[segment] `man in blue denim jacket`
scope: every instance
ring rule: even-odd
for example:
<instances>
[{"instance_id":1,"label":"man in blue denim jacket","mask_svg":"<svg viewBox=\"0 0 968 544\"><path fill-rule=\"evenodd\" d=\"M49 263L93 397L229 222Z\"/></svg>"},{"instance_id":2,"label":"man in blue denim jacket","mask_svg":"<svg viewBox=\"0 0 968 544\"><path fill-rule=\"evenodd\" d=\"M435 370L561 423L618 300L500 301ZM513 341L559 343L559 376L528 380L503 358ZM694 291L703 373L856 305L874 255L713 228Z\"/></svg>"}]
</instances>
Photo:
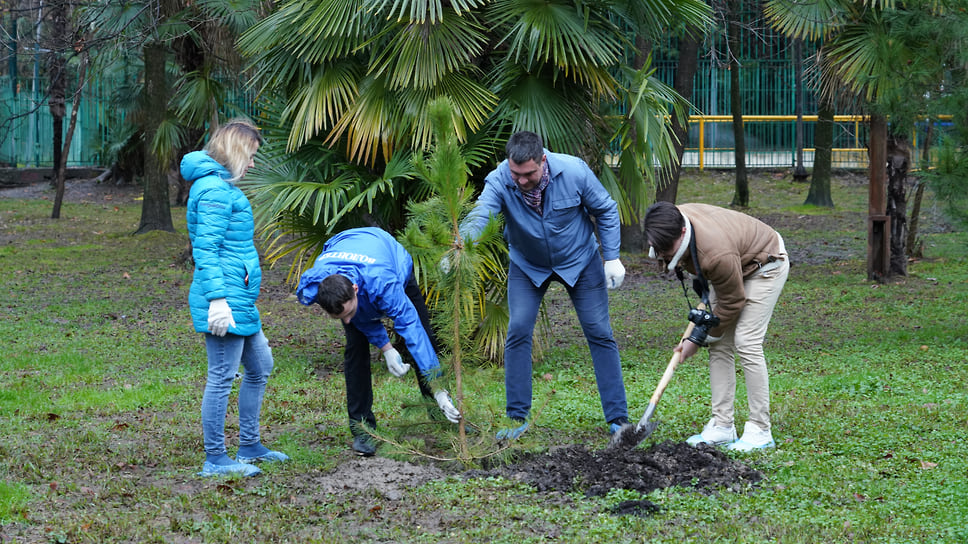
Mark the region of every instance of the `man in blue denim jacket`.
<instances>
[{"instance_id":1,"label":"man in blue denim jacket","mask_svg":"<svg viewBox=\"0 0 968 544\"><path fill-rule=\"evenodd\" d=\"M578 157L550 152L544 148L540 135L522 130L512 135L506 145L507 159L489 174L475 207L461 227L462 235L472 240L480 234L491 215L501 214L504 219L504 236L509 246L508 294L510 318L505 348L506 413L517 425L498 432L498 439L515 439L525 431L532 401L532 337L540 305L551 281L562 282L570 296L589 346L603 411L611 433L628 421L627 405L618 348L610 326L607 289L620 287L626 272L619 259L620 241L620 221L617 205L585 162Z\"/></svg>"}]
</instances>

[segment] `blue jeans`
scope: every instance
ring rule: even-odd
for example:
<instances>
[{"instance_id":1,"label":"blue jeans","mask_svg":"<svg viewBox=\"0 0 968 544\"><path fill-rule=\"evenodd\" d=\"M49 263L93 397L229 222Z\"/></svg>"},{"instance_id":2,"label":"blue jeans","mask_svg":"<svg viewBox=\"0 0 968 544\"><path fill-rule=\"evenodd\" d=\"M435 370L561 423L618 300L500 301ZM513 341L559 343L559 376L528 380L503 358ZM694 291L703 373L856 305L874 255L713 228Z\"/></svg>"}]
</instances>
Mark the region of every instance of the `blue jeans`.
<instances>
[{"instance_id":1,"label":"blue jeans","mask_svg":"<svg viewBox=\"0 0 968 544\"><path fill-rule=\"evenodd\" d=\"M260 442L259 423L261 406L268 377L273 367L273 358L266 338L261 330L252 336L240 336L229 333L222 337L205 333L208 362L208 371L201 412L205 451L207 455L218 455L226 453L224 430L228 400L240 362L245 368L238 396L239 424L239 445L252 445Z\"/></svg>"},{"instance_id":2,"label":"blue jeans","mask_svg":"<svg viewBox=\"0 0 968 544\"><path fill-rule=\"evenodd\" d=\"M627 403L618 348L609 323L609 309L602 262L596 255L584 269L573 286L566 285L555 273L539 286L535 286L519 267L510 262L508 274L509 327L505 348L505 379L507 404L506 409L509 418L524 420L528 417L532 402L532 353L533 333L540 305L551 281L558 281L565 285L588 343L605 420L611 422L628 417Z\"/></svg>"}]
</instances>

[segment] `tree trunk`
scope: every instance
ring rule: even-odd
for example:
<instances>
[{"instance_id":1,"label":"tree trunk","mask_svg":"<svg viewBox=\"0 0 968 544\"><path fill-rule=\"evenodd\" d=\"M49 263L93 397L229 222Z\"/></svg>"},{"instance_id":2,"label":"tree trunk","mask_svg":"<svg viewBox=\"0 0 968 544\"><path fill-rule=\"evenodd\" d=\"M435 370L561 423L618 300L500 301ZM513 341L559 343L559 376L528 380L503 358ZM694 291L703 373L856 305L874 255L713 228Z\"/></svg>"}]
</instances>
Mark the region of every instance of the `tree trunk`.
<instances>
[{"instance_id":1,"label":"tree trunk","mask_svg":"<svg viewBox=\"0 0 968 544\"><path fill-rule=\"evenodd\" d=\"M821 96L819 104L818 119L814 141L815 147L814 162L809 191L804 204L825 207L834 207L831 194L831 172L834 126L834 109L830 102Z\"/></svg>"},{"instance_id":2,"label":"tree trunk","mask_svg":"<svg viewBox=\"0 0 968 544\"><path fill-rule=\"evenodd\" d=\"M57 174L62 161L63 131L63 120L65 115L66 75L65 45L70 43L67 21L68 13L68 7L65 0L51 0L48 4L48 11L50 19L50 30L48 60L48 70L50 81L48 105L52 121L52 149L53 153L52 182L55 188L55 203L51 218L56 219L60 217L60 205L63 199L64 187L57 182Z\"/></svg>"},{"instance_id":3,"label":"tree trunk","mask_svg":"<svg viewBox=\"0 0 968 544\"><path fill-rule=\"evenodd\" d=\"M169 94L165 70L167 50L163 43L151 42L143 46L145 79L144 88L144 101L146 105L144 156L145 165L144 194L141 220L136 235L153 230L174 232L170 206L168 176L168 159L157 156L151 146L159 126L165 119Z\"/></svg>"},{"instance_id":4,"label":"tree trunk","mask_svg":"<svg viewBox=\"0 0 968 544\"><path fill-rule=\"evenodd\" d=\"M65 56L71 41L68 26L68 6L66 0L51 0L48 5L51 21L49 63L50 85L49 108L52 118L53 184L55 188L55 197L51 215L51 219L59 219L65 190L65 169L69 146L65 148L63 142L63 120L66 112L65 103L67 76Z\"/></svg>"},{"instance_id":5,"label":"tree trunk","mask_svg":"<svg viewBox=\"0 0 968 544\"><path fill-rule=\"evenodd\" d=\"M735 191L731 206L747 207L749 203L749 191L748 178L745 161L745 138L742 117L743 113L740 77L740 68L739 57L741 53L739 10L740 1L731 1L727 29L730 57L729 61L730 79L731 84L730 95L734 141L735 171Z\"/></svg>"},{"instance_id":6,"label":"tree trunk","mask_svg":"<svg viewBox=\"0 0 968 544\"><path fill-rule=\"evenodd\" d=\"M887 168L888 190L887 208L890 219L891 230L890 241L890 276L906 276L907 254L905 247L907 239L906 232L907 227L906 192L905 184L910 162L910 148L905 140L893 135L887 139Z\"/></svg>"},{"instance_id":7,"label":"tree trunk","mask_svg":"<svg viewBox=\"0 0 968 544\"><path fill-rule=\"evenodd\" d=\"M698 69L698 54L699 40L696 29L688 29L680 39L679 48L678 63L674 78L674 90L688 101L692 102L695 75ZM682 168L681 163L688 137L688 121L672 117L672 132L676 139L675 150L677 157L677 164L666 174L661 174L656 192L656 201L676 202L678 186Z\"/></svg>"},{"instance_id":8,"label":"tree trunk","mask_svg":"<svg viewBox=\"0 0 968 544\"><path fill-rule=\"evenodd\" d=\"M912 207L908 224L907 238L906 245L907 256L913 258L919 258L923 257L923 245L920 239L919 232L919 222L920 212L925 186L924 181L919 179L915 185ZM921 162L922 165L928 165L930 160L930 152L932 141L934 124L933 120L928 118L922 151Z\"/></svg>"},{"instance_id":9,"label":"tree trunk","mask_svg":"<svg viewBox=\"0 0 968 544\"><path fill-rule=\"evenodd\" d=\"M803 43L801 39L794 39L794 46L793 50L794 60L795 94L795 106L796 124L795 128L796 148L795 153L796 153L793 177L795 181L801 182L806 181L808 175L803 163L803 151L805 144L804 126L803 117L804 98L803 79L803 61L802 57Z\"/></svg>"},{"instance_id":10,"label":"tree trunk","mask_svg":"<svg viewBox=\"0 0 968 544\"><path fill-rule=\"evenodd\" d=\"M883 282L889 280L890 245L890 217L886 214L887 208L885 191L886 187L886 168L887 122L885 116L873 113L870 117L870 133L868 145L869 161L869 199L867 274L869 280Z\"/></svg>"},{"instance_id":11,"label":"tree trunk","mask_svg":"<svg viewBox=\"0 0 968 544\"><path fill-rule=\"evenodd\" d=\"M918 234L919 230L919 222L920 212L925 186L925 181L919 180L916 184L910 217L906 244L907 256L913 258L923 258L923 244Z\"/></svg>"}]
</instances>

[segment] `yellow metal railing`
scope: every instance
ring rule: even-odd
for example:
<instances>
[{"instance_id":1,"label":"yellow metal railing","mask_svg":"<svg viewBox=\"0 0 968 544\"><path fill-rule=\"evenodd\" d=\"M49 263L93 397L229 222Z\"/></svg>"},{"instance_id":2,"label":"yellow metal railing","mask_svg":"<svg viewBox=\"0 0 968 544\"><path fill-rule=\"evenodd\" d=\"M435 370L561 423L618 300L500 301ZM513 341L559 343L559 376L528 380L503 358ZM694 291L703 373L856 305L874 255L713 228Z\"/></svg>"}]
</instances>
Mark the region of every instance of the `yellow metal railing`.
<instances>
[{"instance_id":1,"label":"yellow metal railing","mask_svg":"<svg viewBox=\"0 0 968 544\"><path fill-rule=\"evenodd\" d=\"M835 157L840 157L841 166L867 168L867 150L860 137L870 117L866 115L835 115L833 120L835 124L851 124L853 130L848 131L852 134L852 147L837 147L832 150ZM724 148L708 147L706 140L706 129L711 125L733 123L732 115L692 115L689 120L690 128L695 127L698 132L698 147L687 147L686 151L698 154L697 166L702 171L707 165L707 154L716 151L722 153L728 151L733 153L733 148ZM743 115L743 123L788 123L797 121L797 115ZM788 145L781 149L776 146L767 146L769 149L747 151L747 155L755 153L766 154L792 155L796 150L791 150ZM819 115L804 115L800 117L804 123L816 123ZM911 140L913 147L918 148L918 130L912 130ZM943 121L951 121L952 115L943 115L936 118ZM806 147L802 150L806 153L815 153L814 147ZM768 164L768 166L786 166L790 163L782 164Z\"/></svg>"}]
</instances>

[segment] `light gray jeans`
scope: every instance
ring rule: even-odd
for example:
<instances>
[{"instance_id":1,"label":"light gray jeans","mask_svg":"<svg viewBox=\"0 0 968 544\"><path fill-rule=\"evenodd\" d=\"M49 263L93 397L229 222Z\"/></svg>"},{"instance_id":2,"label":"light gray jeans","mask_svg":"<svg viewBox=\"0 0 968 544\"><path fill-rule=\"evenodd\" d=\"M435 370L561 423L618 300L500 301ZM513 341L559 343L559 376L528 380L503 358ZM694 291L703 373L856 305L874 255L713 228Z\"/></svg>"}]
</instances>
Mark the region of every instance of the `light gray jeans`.
<instances>
[{"instance_id":1,"label":"light gray jeans","mask_svg":"<svg viewBox=\"0 0 968 544\"><path fill-rule=\"evenodd\" d=\"M758 272L744 282L747 302L735 324L724 332L721 339L709 345L709 359L712 413L717 426L730 426L734 424L734 404L736 392L736 377L735 360L737 355L744 373L749 409L749 420L764 430L771 429L770 414L769 380L763 344L773 311L788 276L790 264L788 256L784 255L782 260L775 261L778 265ZM715 308L715 292L711 292L710 299Z\"/></svg>"}]
</instances>

